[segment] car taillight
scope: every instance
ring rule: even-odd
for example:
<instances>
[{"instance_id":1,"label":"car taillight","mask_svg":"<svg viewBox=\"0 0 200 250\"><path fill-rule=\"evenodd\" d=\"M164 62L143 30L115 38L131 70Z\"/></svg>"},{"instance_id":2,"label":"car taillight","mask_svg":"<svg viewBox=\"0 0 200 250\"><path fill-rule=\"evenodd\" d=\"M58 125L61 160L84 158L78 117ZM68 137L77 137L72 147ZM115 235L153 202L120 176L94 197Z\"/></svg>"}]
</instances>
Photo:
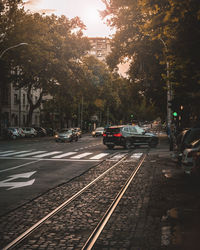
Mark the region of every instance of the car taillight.
<instances>
[{"instance_id":1,"label":"car taillight","mask_svg":"<svg viewBox=\"0 0 200 250\"><path fill-rule=\"evenodd\" d=\"M121 137L123 135L121 133L118 133L114 134L114 137Z\"/></svg>"},{"instance_id":2,"label":"car taillight","mask_svg":"<svg viewBox=\"0 0 200 250\"><path fill-rule=\"evenodd\" d=\"M103 133L103 136L106 137L106 135L107 134Z\"/></svg>"}]
</instances>

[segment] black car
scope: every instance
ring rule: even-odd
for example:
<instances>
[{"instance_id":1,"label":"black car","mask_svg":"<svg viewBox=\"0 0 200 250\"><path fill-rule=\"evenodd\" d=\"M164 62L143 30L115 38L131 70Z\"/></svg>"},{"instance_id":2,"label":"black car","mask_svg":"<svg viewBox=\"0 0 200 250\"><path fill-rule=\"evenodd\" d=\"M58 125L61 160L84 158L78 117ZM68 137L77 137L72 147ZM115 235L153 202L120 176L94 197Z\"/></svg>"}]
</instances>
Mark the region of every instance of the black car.
<instances>
[{"instance_id":1,"label":"black car","mask_svg":"<svg viewBox=\"0 0 200 250\"><path fill-rule=\"evenodd\" d=\"M33 128L37 131L37 135L40 136L46 136L47 134L46 130L44 128L40 127L35 127Z\"/></svg>"},{"instance_id":2,"label":"black car","mask_svg":"<svg viewBox=\"0 0 200 250\"><path fill-rule=\"evenodd\" d=\"M177 137L177 142L176 140L177 146L177 155L178 161L181 161L183 151L185 150L183 149L189 148L191 147L191 143L196 140L200 139L200 129L199 127L195 127L193 128L189 128L182 131L181 131Z\"/></svg>"},{"instance_id":3,"label":"black car","mask_svg":"<svg viewBox=\"0 0 200 250\"><path fill-rule=\"evenodd\" d=\"M113 126L106 128L104 133L103 136L103 144L107 146L109 149L113 149L115 145L116 146L122 146L127 149L128 149L132 146L146 145L152 147L156 147L158 143L158 138L155 134L145 132L143 129L138 126L126 125L121 125L119 126Z\"/></svg>"}]
</instances>

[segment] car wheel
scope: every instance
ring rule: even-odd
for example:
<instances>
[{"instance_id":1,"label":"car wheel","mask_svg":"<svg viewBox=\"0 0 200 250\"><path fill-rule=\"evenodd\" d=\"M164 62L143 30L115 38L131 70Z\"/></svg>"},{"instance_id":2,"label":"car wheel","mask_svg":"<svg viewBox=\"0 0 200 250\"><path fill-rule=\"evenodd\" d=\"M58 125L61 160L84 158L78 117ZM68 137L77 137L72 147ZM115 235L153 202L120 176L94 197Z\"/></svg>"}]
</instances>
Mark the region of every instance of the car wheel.
<instances>
[{"instance_id":1,"label":"car wheel","mask_svg":"<svg viewBox=\"0 0 200 250\"><path fill-rule=\"evenodd\" d=\"M150 143L149 142L149 146L152 148L155 148L157 145L157 140L153 139L152 139Z\"/></svg>"},{"instance_id":2,"label":"car wheel","mask_svg":"<svg viewBox=\"0 0 200 250\"><path fill-rule=\"evenodd\" d=\"M127 141L126 139L124 147L126 149L130 149L131 147L131 143L128 139Z\"/></svg>"},{"instance_id":3,"label":"car wheel","mask_svg":"<svg viewBox=\"0 0 200 250\"><path fill-rule=\"evenodd\" d=\"M108 149L113 149L114 147L114 145L107 145Z\"/></svg>"},{"instance_id":4,"label":"car wheel","mask_svg":"<svg viewBox=\"0 0 200 250\"><path fill-rule=\"evenodd\" d=\"M14 134L12 137L13 141L14 140L17 138Z\"/></svg>"}]
</instances>

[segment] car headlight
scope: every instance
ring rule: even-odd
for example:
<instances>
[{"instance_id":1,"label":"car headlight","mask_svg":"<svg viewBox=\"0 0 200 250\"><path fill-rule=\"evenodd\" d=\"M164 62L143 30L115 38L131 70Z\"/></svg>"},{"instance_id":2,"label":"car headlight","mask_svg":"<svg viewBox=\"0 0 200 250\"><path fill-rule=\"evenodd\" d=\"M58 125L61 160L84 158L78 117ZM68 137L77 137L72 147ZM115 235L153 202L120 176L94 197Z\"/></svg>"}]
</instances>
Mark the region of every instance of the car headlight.
<instances>
[{"instance_id":1,"label":"car headlight","mask_svg":"<svg viewBox=\"0 0 200 250\"><path fill-rule=\"evenodd\" d=\"M58 138L58 135L57 134L53 137Z\"/></svg>"}]
</instances>

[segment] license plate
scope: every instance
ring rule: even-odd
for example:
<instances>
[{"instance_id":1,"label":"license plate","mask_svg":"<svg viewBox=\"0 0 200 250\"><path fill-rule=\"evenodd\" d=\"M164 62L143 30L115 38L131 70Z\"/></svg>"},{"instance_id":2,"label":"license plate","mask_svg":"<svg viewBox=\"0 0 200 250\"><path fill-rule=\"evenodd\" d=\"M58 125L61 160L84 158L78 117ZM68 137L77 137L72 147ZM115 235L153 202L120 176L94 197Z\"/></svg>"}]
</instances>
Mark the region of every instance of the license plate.
<instances>
[{"instance_id":1,"label":"license plate","mask_svg":"<svg viewBox=\"0 0 200 250\"><path fill-rule=\"evenodd\" d=\"M113 135L108 135L108 137L113 137Z\"/></svg>"}]
</instances>

